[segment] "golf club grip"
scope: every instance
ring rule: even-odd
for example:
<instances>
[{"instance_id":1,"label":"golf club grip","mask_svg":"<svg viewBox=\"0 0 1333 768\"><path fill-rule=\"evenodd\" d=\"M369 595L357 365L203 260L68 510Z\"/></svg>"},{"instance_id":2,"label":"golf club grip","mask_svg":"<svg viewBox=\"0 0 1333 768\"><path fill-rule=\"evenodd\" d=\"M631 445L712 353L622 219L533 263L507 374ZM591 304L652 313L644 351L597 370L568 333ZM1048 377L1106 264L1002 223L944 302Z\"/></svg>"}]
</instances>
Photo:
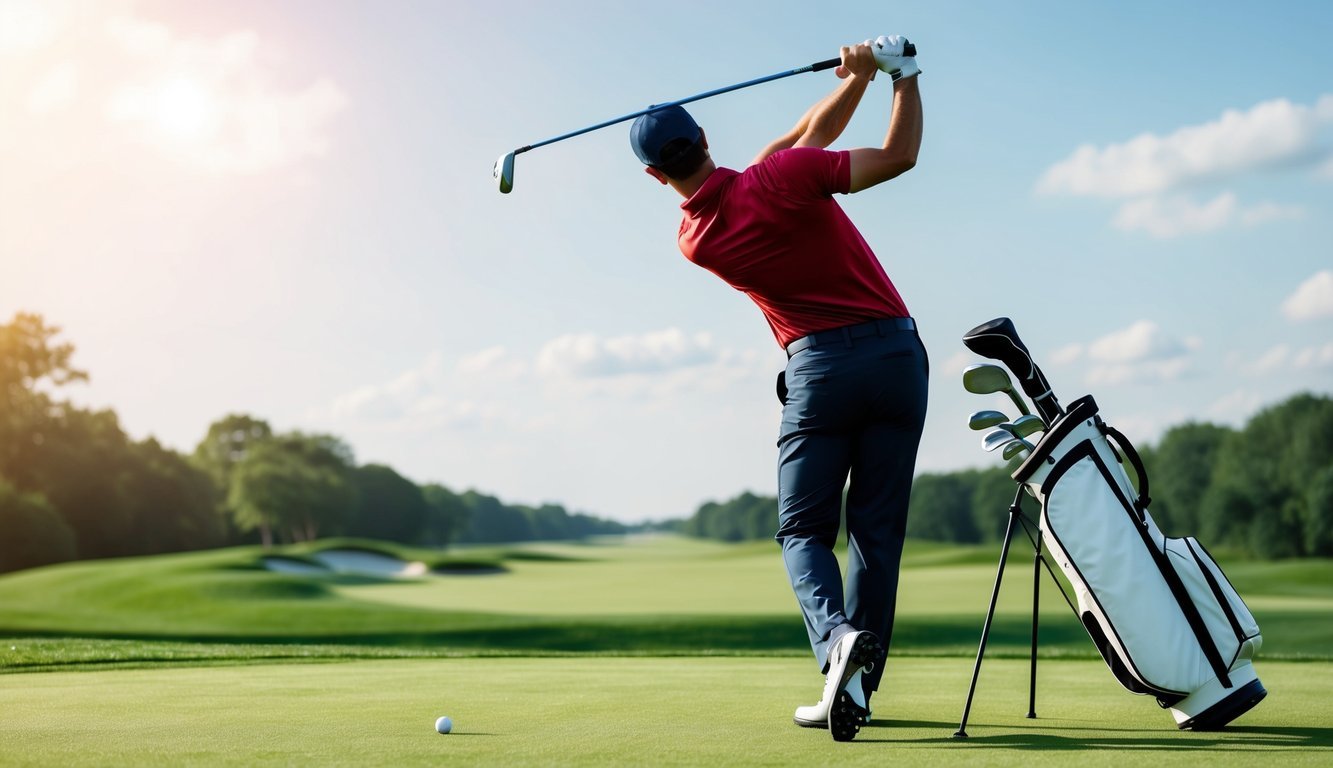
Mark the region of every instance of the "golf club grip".
<instances>
[{"instance_id":1,"label":"golf club grip","mask_svg":"<svg viewBox=\"0 0 1333 768\"><path fill-rule=\"evenodd\" d=\"M811 65L809 71L813 72L817 72L836 67L841 64L841 57L826 60ZM903 55L907 57L914 57L917 52L914 44L908 42L904 47L904 51Z\"/></svg>"}]
</instances>

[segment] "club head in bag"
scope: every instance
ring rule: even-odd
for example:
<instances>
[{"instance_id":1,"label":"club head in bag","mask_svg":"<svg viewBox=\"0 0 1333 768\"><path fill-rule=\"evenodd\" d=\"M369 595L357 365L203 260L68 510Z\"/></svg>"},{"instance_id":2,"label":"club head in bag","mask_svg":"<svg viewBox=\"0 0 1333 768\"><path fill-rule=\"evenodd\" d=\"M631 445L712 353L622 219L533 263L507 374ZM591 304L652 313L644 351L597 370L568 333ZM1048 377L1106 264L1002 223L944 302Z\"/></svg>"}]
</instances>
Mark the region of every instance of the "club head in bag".
<instances>
[{"instance_id":1,"label":"club head in bag","mask_svg":"<svg viewBox=\"0 0 1333 768\"><path fill-rule=\"evenodd\" d=\"M967 332L962 338L964 345L970 350L984 357L1001 361L1015 374L1024 392L1033 399L1038 409L1046 420L1053 423L1063 412L1043 373L1033 360L1029 351L1019 337L1011 320L1006 317L1000 317L977 326Z\"/></svg>"},{"instance_id":2,"label":"club head in bag","mask_svg":"<svg viewBox=\"0 0 1333 768\"><path fill-rule=\"evenodd\" d=\"M1007 461L1017 457L1029 455L1033 449L1032 445L1021 439L1015 439L1005 444L1001 452L1002 458Z\"/></svg>"},{"instance_id":3,"label":"club head in bag","mask_svg":"<svg viewBox=\"0 0 1333 768\"><path fill-rule=\"evenodd\" d=\"M1026 438L1038 432L1046 430L1046 426L1043 420L1037 415L1030 414L1022 416L1017 419L1007 428L1019 438Z\"/></svg>"},{"instance_id":4,"label":"club head in bag","mask_svg":"<svg viewBox=\"0 0 1333 768\"><path fill-rule=\"evenodd\" d=\"M1004 369L994 364L983 363L969 366L963 371L963 385L967 391L976 394L989 394L997 392L1003 392L1009 396L1024 416L1031 413L1026 404L1014 389L1009 376Z\"/></svg>"},{"instance_id":5,"label":"club head in bag","mask_svg":"<svg viewBox=\"0 0 1333 768\"><path fill-rule=\"evenodd\" d=\"M497 159L493 168L493 176L496 180L501 193L509 193L513 187L515 153L510 152Z\"/></svg>"},{"instance_id":6,"label":"club head in bag","mask_svg":"<svg viewBox=\"0 0 1333 768\"><path fill-rule=\"evenodd\" d=\"M994 427L1007 422L1008 418L1004 413L993 410L983 410L972 413L968 421L969 430L978 431Z\"/></svg>"},{"instance_id":7,"label":"club head in bag","mask_svg":"<svg viewBox=\"0 0 1333 768\"><path fill-rule=\"evenodd\" d=\"M1014 434L1006 429L1000 428L986 434L983 438L982 446L985 451L992 452L1012 441L1019 440Z\"/></svg>"}]
</instances>

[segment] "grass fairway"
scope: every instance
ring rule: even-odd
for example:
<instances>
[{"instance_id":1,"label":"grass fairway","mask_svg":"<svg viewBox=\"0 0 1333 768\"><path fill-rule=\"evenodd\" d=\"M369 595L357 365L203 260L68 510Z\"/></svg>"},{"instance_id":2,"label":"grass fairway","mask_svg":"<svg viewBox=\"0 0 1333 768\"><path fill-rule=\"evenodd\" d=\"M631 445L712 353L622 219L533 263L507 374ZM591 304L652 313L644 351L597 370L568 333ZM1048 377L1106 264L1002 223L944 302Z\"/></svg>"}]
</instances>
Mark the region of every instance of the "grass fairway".
<instances>
[{"instance_id":1,"label":"grass fairway","mask_svg":"<svg viewBox=\"0 0 1333 768\"><path fill-rule=\"evenodd\" d=\"M1228 573L1254 609L1266 638L1255 668L1271 694L1260 706L1222 734L1180 733L1167 712L1120 689L1048 579L1043 577L1038 720L1025 719L1028 653L1032 571L1031 552L1017 546L1006 575L987 661L965 741L953 740L995 571L996 549L910 543L905 555L888 681L876 702L876 720L854 744L835 745L826 733L791 725L793 707L816 700L822 687L774 544L729 545L661 537L461 553L489 567L488 571L405 579L275 573L257 567L263 552L252 548L54 566L0 577L0 765L82 766L195 765L982 765L1119 766L1145 757L1169 765L1333 765L1333 561L1228 564ZM455 718L455 734L435 735L432 722L443 713Z\"/></svg>"},{"instance_id":2,"label":"grass fairway","mask_svg":"<svg viewBox=\"0 0 1333 768\"><path fill-rule=\"evenodd\" d=\"M1333 665L1320 662L1268 662L1258 666L1270 697L1223 733L1179 733L1169 716L1150 700L1120 691L1101 662L1052 659L1039 668L1038 720L1026 720L1027 665L1017 660L987 661L965 741L954 740L971 666L964 658L911 658L890 660L891 686L877 699L875 720L853 744L834 744L826 733L791 725L791 709L817 693L821 680L807 661L788 658L577 658L559 659L493 658L363 661L321 664L167 668L0 676L2 760L7 765L619 765L927 765L1120 766L1147 759L1155 764L1188 766L1329 765L1333 760L1329 697ZM434 734L433 721L441 713L454 717L455 732L447 737Z\"/></svg>"}]
</instances>

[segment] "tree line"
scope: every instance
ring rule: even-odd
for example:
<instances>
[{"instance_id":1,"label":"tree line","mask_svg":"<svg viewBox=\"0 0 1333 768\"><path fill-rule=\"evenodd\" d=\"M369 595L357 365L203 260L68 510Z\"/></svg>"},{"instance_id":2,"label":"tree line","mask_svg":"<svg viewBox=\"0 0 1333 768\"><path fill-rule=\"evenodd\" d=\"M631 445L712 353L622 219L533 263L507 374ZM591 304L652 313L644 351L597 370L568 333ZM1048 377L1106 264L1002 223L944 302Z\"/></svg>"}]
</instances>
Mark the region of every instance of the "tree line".
<instances>
[{"instance_id":1,"label":"tree line","mask_svg":"<svg viewBox=\"0 0 1333 768\"><path fill-rule=\"evenodd\" d=\"M1333 397L1305 393L1256 413L1241 429L1206 423L1187 423L1169 429L1155 445L1137 446L1149 478L1150 510L1159 527L1169 536L1195 535L1209 547L1226 547L1258 558L1333 557ZM1009 466L917 475L914 482L907 531L909 537L957 543L995 542L1002 540L1015 487L1010 475L1018 460ZM704 503L680 528L690 535L727 541L772 538L776 531L776 499L746 492L728 501Z\"/></svg>"},{"instance_id":2,"label":"tree line","mask_svg":"<svg viewBox=\"0 0 1333 768\"><path fill-rule=\"evenodd\" d=\"M252 543L267 545L333 536L354 536L441 548L450 544L565 539L626 532L626 525L568 511L560 505L514 506L473 490L457 493L440 484L418 485L384 464L357 465L352 449L337 436L296 432L276 433L266 421L246 414L231 414L212 423L192 454L182 455L149 438L138 442L125 435L113 410L82 409L56 396L62 387L89 378L72 364L73 346L57 339L60 331L36 314L20 313L0 328L0 554L0 572L71 560L164 553Z\"/></svg>"}]
</instances>

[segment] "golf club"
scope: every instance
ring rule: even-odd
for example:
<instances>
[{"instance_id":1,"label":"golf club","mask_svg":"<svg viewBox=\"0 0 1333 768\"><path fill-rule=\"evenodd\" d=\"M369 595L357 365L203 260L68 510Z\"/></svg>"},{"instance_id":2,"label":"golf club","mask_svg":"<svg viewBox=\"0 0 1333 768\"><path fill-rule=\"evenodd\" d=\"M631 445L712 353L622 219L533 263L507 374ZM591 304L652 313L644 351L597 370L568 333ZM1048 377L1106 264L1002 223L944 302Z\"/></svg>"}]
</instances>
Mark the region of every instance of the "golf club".
<instances>
[{"instance_id":1,"label":"golf club","mask_svg":"<svg viewBox=\"0 0 1333 768\"><path fill-rule=\"evenodd\" d=\"M1019 439L1013 433L1006 429L1002 428L999 428L986 434L983 439L983 449L988 452L992 452L1008 443Z\"/></svg>"},{"instance_id":2,"label":"golf club","mask_svg":"<svg viewBox=\"0 0 1333 768\"><path fill-rule=\"evenodd\" d=\"M963 371L963 385L967 391L976 394L989 394L997 392L1003 392L1009 396L1023 415L1031 415L1030 410L1014 388L1008 375L1003 369L996 365L983 363L969 366Z\"/></svg>"},{"instance_id":3,"label":"golf club","mask_svg":"<svg viewBox=\"0 0 1333 768\"><path fill-rule=\"evenodd\" d=\"M1001 453L1002 458L1007 461L1017 456L1028 454L1032 451L1033 446L1022 439L1018 439L1010 442L1005 445Z\"/></svg>"},{"instance_id":4,"label":"golf club","mask_svg":"<svg viewBox=\"0 0 1333 768\"><path fill-rule=\"evenodd\" d=\"M833 58L736 84L719 88L670 102L652 105L647 108L584 128L521 147L503 155L497 159L493 167L493 174L501 193L508 193L513 189L515 157L519 154L629 120L666 107L682 105L737 90L808 72L817 72L833 68L841 64L841 58ZM908 42L904 48L904 56L916 56L915 46Z\"/></svg>"},{"instance_id":5,"label":"golf club","mask_svg":"<svg viewBox=\"0 0 1333 768\"><path fill-rule=\"evenodd\" d=\"M997 425L1008 429L1020 438L1025 438L1039 431L1044 431L1046 426L1042 419L1038 416L1029 414L1022 416L1017 419L1010 425Z\"/></svg>"},{"instance_id":6,"label":"golf club","mask_svg":"<svg viewBox=\"0 0 1333 768\"><path fill-rule=\"evenodd\" d=\"M1047 423L1054 423L1064 412L1044 374L1032 359L1030 352L1019 337L1011 320L1006 317L1000 317L977 326L963 335L963 343L972 351L985 357L999 360L1015 373L1025 393L1032 398L1037 409Z\"/></svg>"},{"instance_id":7,"label":"golf club","mask_svg":"<svg viewBox=\"0 0 1333 768\"><path fill-rule=\"evenodd\" d=\"M978 431L999 425L1008 422L1008 418L1004 413L993 410L983 410L972 413L968 421L969 430Z\"/></svg>"}]
</instances>

